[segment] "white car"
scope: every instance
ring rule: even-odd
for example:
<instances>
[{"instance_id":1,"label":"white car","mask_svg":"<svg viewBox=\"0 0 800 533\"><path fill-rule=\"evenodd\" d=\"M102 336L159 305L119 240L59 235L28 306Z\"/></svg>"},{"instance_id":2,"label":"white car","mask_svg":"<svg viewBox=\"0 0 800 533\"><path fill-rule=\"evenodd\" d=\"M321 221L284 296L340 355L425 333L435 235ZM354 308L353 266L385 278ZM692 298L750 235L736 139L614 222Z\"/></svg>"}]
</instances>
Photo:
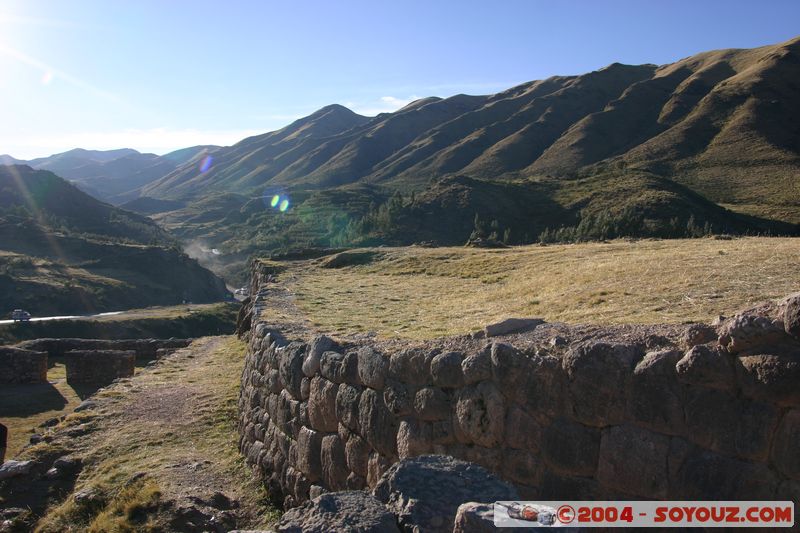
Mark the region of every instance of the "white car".
<instances>
[{"instance_id":1,"label":"white car","mask_svg":"<svg viewBox=\"0 0 800 533\"><path fill-rule=\"evenodd\" d=\"M12 313L12 319L15 323L16 321L25 322L30 321L31 317L30 313L24 310L20 309L15 309Z\"/></svg>"}]
</instances>

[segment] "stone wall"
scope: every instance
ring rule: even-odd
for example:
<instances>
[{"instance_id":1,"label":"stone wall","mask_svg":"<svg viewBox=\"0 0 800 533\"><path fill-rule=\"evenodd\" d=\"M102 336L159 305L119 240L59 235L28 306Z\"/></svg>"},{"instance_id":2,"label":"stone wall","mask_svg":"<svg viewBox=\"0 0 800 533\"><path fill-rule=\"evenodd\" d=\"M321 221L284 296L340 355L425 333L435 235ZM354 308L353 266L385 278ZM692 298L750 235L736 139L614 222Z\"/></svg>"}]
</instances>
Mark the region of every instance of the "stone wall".
<instances>
[{"instance_id":1,"label":"stone wall","mask_svg":"<svg viewBox=\"0 0 800 533\"><path fill-rule=\"evenodd\" d=\"M0 383L7 384L24 384L47 383L47 370L48 364L47 353L43 352L9 347L0 347Z\"/></svg>"},{"instance_id":2,"label":"stone wall","mask_svg":"<svg viewBox=\"0 0 800 533\"><path fill-rule=\"evenodd\" d=\"M95 339L65 338L43 338L21 342L17 347L27 349L47 352L50 358L62 358L68 351L81 350L111 350L134 351L138 360L143 361L159 358L159 350L162 350L161 355L187 346L191 343L191 339L121 339L117 340Z\"/></svg>"},{"instance_id":3,"label":"stone wall","mask_svg":"<svg viewBox=\"0 0 800 533\"><path fill-rule=\"evenodd\" d=\"M800 328L797 324L800 296L782 303L753 308L713 327L696 325L669 330L672 335L636 334L636 328L571 335L569 326L540 325L531 333L478 341L467 336L414 345L369 339L294 338L254 313L239 402L240 450L275 495L283 495L285 507L292 507L326 491L372 488L389 466L403 458L435 452L478 463L514 484L523 498L588 500L613 499L795 500L800 494Z\"/></svg>"},{"instance_id":4,"label":"stone wall","mask_svg":"<svg viewBox=\"0 0 800 533\"><path fill-rule=\"evenodd\" d=\"M107 350L76 350L65 353L66 376L67 382L71 384L106 385L119 378L134 376L136 356L135 351Z\"/></svg>"}]
</instances>

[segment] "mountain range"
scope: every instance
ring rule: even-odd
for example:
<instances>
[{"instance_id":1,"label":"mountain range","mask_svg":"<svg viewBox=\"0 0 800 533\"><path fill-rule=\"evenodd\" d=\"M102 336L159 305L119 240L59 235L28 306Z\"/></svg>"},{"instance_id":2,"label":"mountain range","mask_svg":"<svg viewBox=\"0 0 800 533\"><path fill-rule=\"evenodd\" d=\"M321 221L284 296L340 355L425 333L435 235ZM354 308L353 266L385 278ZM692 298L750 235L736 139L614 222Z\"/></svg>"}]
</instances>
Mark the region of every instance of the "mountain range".
<instances>
[{"instance_id":1,"label":"mountain range","mask_svg":"<svg viewBox=\"0 0 800 533\"><path fill-rule=\"evenodd\" d=\"M184 242L215 249L239 265L251 254L281 253L310 247L430 241L436 244L462 244L474 234L503 235L511 243L535 242L543 237L565 239L634 236L687 236L708 232L797 234L800 212L800 37L784 43L751 49L727 49L701 53L666 65L610 65L597 71L528 82L493 95L422 98L393 113L364 117L340 105L330 105L277 131L248 138L230 147L197 147L160 157L126 150L92 155L91 165L78 165L69 151L31 165L51 169L123 207L149 215ZM274 209L268 203L276 195L290 203L285 211ZM197 164L208 154L210 165Z\"/></svg>"},{"instance_id":2,"label":"mountain range","mask_svg":"<svg viewBox=\"0 0 800 533\"><path fill-rule=\"evenodd\" d=\"M7 155L0 155L0 164L23 164L39 170L47 170L71 181L81 189L99 199L119 204L139 196L138 189L186 164L202 158L205 154L219 147L213 146L196 146L179 150L160 156L149 153L141 153L129 148L103 151L77 148L69 151L26 161L17 159Z\"/></svg>"},{"instance_id":3,"label":"mountain range","mask_svg":"<svg viewBox=\"0 0 800 533\"><path fill-rule=\"evenodd\" d=\"M36 315L109 311L155 305L178 304L185 300L197 302L219 301L227 295L226 287L220 279L183 253L175 240L149 218L102 203L51 172L33 169L27 165L0 166L0 309L24 308Z\"/></svg>"}]
</instances>

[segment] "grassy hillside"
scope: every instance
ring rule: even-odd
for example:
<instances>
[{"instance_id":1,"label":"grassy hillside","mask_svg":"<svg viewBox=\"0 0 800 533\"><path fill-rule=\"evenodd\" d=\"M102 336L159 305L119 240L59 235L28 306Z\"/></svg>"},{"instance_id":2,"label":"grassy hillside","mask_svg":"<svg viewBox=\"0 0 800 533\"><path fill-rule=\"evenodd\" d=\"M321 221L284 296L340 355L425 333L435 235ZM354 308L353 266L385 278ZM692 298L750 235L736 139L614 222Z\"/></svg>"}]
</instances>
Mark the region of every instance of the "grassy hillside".
<instances>
[{"instance_id":1,"label":"grassy hillside","mask_svg":"<svg viewBox=\"0 0 800 533\"><path fill-rule=\"evenodd\" d=\"M427 241L443 244L461 244L473 233L476 214L487 226L482 233L504 237L508 230L512 243L535 243L543 233L562 241L631 235L684 237L701 233L795 234L800 220L800 113L796 80L800 77L800 38L783 43L749 50L736 49L705 52L664 66L613 64L594 72L529 82L493 95L421 99L398 111L366 119L340 106L329 106L278 131L254 137L214 152L214 162L205 173L186 166L143 188L142 208L187 240L203 238L203 247L220 249L233 263L242 264L247 255L276 253L313 246L400 244ZM277 194L291 201L286 213L272 210L264 203ZM402 193L402 206L393 196Z\"/></svg>"},{"instance_id":2,"label":"grassy hillside","mask_svg":"<svg viewBox=\"0 0 800 533\"><path fill-rule=\"evenodd\" d=\"M323 330L333 332L374 331L385 337L430 338L446 334L463 334L509 316L541 317L549 321L597 324L711 322L720 313L731 313L766 299L779 298L798 290L797 263L800 258L800 239L750 238L723 240L708 238L687 240L651 240L520 247L498 250L481 250L466 248L375 248L369 257L360 256L351 261L339 260L332 269L327 258L288 264L289 269L278 278L293 295L290 306L276 295L267 300L267 312L279 317L291 313L306 318Z\"/></svg>"},{"instance_id":3,"label":"grassy hillside","mask_svg":"<svg viewBox=\"0 0 800 533\"><path fill-rule=\"evenodd\" d=\"M10 312L14 308L24 308L37 315L67 314L118 310L123 308L174 304L182 301L209 302L222 300L227 293L223 282L179 250L176 241L150 219L101 203L50 172L34 170L26 166L0 167L0 313Z\"/></svg>"}]
</instances>

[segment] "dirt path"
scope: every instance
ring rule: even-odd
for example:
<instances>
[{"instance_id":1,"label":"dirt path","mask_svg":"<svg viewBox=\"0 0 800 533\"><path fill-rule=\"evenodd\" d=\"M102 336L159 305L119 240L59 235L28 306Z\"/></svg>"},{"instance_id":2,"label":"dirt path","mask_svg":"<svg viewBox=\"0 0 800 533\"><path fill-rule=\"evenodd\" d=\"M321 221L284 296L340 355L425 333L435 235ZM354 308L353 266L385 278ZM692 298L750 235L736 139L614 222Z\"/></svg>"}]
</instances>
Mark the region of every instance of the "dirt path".
<instances>
[{"instance_id":1,"label":"dirt path","mask_svg":"<svg viewBox=\"0 0 800 533\"><path fill-rule=\"evenodd\" d=\"M239 379L243 362L244 345L234 337L206 337L142 370L137 375L98 392L90 401L90 408L72 414L44 436L49 441L26 450L21 456L41 461L44 470L55 458L65 456L82 465L68 496L49 509L38 525L42 531L67 531L131 529L137 531L222 531L266 525L277 515L266 503L266 494L253 481L238 452L235 422ZM25 491L16 491L17 500Z\"/></svg>"}]
</instances>

